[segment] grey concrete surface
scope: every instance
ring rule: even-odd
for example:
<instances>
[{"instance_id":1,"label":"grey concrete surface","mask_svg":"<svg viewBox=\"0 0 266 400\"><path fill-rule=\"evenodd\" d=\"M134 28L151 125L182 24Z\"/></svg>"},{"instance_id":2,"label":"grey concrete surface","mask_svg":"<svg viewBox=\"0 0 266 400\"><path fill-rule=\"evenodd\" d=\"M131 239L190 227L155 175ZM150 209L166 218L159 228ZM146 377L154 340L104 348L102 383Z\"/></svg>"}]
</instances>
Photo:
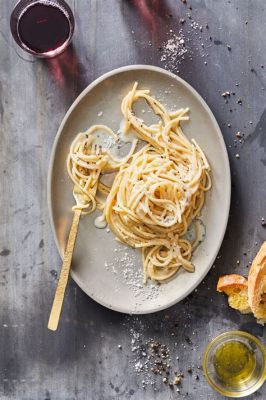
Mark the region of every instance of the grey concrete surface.
<instances>
[{"instance_id":1,"label":"grey concrete surface","mask_svg":"<svg viewBox=\"0 0 266 400\"><path fill-rule=\"evenodd\" d=\"M203 348L211 338L226 330L241 328L257 334L265 344L265 334L263 328L255 324L252 316L243 316L228 308L226 298L214 291L218 276L231 271L247 274L249 261L254 257L260 243L266 239L266 228L261 225L261 218L266 216L266 182L265 178L266 148L266 3L262 0L188 0L186 5L179 0L70 0L76 19L76 29L72 47L61 56L49 61L35 59L18 48L12 39L9 28L9 16L15 1L0 0L0 127L1 137L0 182L1 225L0 236L0 399L33 400L105 400L128 399L132 400L199 399L207 400L222 399L205 382L200 365ZM232 202L228 227L218 259L205 280L189 298L164 312L139 317L127 316L105 309L91 300L71 281L68 287L59 329L56 333L49 332L46 327L57 280L60 262L49 224L46 197L46 183L50 151L58 126L68 108L76 97L91 81L105 72L122 65L141 63L165 66L169 60L161 61L163 43L182 27L188 52L180 64L175 61L170 68L191 84L206 100L220 124L229 153L232 176ZM135 372L136 354L132 350L132 338L137 332L143 344L151 337L170 347L172 370L185 371L180 393L161 382L162 376L156 376L156 391L149 383L143 387L144 374ZM266 385L249 399L266 399ZM238 130L246 135L243 143L235 142ZM226 91L233 91L227 104L221 93ZM192 374L186 371L192 366Z\"/></svg>"}]
</instances>

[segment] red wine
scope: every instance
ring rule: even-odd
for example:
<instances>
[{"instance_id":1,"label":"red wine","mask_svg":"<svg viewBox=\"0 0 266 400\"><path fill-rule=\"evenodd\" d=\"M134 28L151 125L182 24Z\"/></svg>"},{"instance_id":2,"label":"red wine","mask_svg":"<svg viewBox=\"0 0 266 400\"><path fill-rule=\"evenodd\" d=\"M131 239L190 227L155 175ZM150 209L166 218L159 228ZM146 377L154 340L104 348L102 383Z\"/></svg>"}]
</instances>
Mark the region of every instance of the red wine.
<instances>
[{"instance_id":1,"label":"red wine","mask_svg":"<svg viewBox=\"0 0 266 400\"><path fill-rule=\"evenodd\" d=\"M11 31L14 38L18 45L28 52L40 57L51 57L56 55L63 51L71 41L74 29L74 17L70 8L64 0L20 0L16 5L11 15L10 22Z\"/></svg>"},{"instance_id":2,"label":"red wine","mask_svg":"<svg viewBox=\"0 0 266 400\"><path fill-rule=\"evenodd\" d=\"M30 49L37 53L45 53L53 50L63 45L68 38L70 33L70 26L66 15L59 8L52 5L41 4L37 4L30 6L22 15L18 23L18 33L22 42Z\"/></svg>"}]
</instances>

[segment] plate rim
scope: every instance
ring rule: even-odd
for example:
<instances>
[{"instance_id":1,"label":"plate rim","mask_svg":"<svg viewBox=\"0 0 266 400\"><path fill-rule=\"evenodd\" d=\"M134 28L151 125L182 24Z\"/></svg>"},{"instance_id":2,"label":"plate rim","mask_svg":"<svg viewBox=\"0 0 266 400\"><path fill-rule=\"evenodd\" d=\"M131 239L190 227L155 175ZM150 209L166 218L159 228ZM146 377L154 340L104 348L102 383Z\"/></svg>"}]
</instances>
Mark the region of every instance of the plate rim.
<instances>
[{"instance_id":1,"label":"plate rim","mask_svg":"<svg viewBox=\"0 0 266 400\"><path fill-rule=\"evenodd\" d=\"M182 78L169 71L157 66L142 64L121 66L103 74L94 80L81 92L70 106L60 124L53 142L48 168L47 185L47 197L49 220L56 246L61 258L63 258L56 232L53 216L52 203L52 183L53 167L55 159L55 155L58 143L65 125L72 112L84 97L95 87L106 79L123 72L138 70L144 70L157 72L168 76L184 85L199 101L207 112L215 127L222 146L222 152L225 159L225 172L228 195L225 202L226 216L223 224L221 237L218 243L217 250L211 259L205 272L182 296L177 299L156 307L156 309L144 311L140 310L129 310L123 307L115 307L97 298L94 293L89 293L82 281L78 277L73 270L70 269L70 274L72 278L82 291L99 304L114 311L129 314L149 314L164 310L180 302L195 290L203 280L209 272L220 250L225 234L228 223L231 200L231 175L229 158L224 139L218 123L213 113L208 105L201 95L187 82Z\"/></svg>"}]
</instances>

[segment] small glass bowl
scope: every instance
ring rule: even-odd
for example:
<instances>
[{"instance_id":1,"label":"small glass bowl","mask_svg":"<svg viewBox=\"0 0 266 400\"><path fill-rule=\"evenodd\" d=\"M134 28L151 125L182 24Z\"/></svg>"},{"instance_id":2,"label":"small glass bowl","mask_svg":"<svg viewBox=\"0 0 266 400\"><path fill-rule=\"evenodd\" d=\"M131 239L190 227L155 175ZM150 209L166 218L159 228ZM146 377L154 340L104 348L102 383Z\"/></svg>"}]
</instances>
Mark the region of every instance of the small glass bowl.
<instances>
[{"instance_id":1,"label":"small glass bowl","mask_svg":"<svg viewBox=\"0 0 266 400\"><path fill-rule=\"evenodd\" d=\"M266 379L266 349L256 337L248 333L241 331L231 331L222 334L213 339L206 348L203 354L203 368L204 374L210 386L224 396L238 398L250 395L259 389ZM229 341L236 341L241 342L247 346L253 352L255 359L255 366L254 373L251 380L241 384L241 388L231 386L222 381L217 374L214 367L214 356L217 350L220 346Z\"/></svg>"}]
</instances>

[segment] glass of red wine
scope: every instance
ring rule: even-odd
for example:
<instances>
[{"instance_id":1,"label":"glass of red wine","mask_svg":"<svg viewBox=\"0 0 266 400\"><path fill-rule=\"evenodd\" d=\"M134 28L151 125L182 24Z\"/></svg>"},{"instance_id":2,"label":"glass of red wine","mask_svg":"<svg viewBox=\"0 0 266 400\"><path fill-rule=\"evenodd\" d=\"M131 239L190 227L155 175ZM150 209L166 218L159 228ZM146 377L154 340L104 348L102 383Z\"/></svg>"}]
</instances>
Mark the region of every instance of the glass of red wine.
<instances>
[{"instance_id":1,"label":"glass of red wine","mask_svg":"<svg viewBox=\"0 0 266 400\"><path fill-rule=\"evenodd\" d=\"M75 22L73 14L67 3L63 0L20 0L15 6L10 18L10 27L14 39L19 46L26 51L38 57L48 58L56 56L64 51L71 41L73 35Z\"/></svg>"}]
</instances>

